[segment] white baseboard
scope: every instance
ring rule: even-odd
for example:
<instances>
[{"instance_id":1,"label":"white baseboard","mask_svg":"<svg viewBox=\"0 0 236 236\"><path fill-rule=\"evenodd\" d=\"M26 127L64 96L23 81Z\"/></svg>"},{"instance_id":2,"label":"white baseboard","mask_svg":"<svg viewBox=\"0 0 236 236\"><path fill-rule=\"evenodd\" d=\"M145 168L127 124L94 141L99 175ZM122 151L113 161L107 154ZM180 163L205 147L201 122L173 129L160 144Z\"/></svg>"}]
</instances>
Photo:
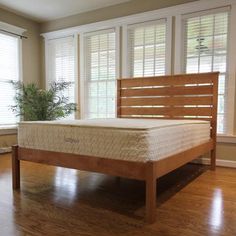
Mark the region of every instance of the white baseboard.
<instances>
[{"instance_id":1,"label":"white baseboard","mask_svg":"<svg viewBox=\"0 0 236 236\"><path fill-rule=\"evenodd\" d=\"M236 168L236 161L225 160L217 159L216 162L216 166L225 167ZM203 158L195 160L194 159L193 163L198 163L208 165L210 165L210 159L206 158Z\"/></svg>"}]
</instances>

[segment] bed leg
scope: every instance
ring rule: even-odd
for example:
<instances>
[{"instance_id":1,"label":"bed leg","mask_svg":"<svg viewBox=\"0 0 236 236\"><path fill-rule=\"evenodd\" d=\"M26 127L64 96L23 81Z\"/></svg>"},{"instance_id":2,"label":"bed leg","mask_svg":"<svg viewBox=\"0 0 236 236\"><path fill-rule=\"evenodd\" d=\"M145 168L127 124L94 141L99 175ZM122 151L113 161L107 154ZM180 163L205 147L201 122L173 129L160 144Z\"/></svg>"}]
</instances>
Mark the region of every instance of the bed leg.
<instances>
[{"instance_id":1,"label":"bed leg","mask_svg":"<svg viewBox=\"0 0 236 236\"><path fill-rule=\"evenodd\" d=\"M146 174L146 222L150 224L155 222L156 201L156 180L154 172L153 163L151 162L149 163L147 163Z\"/></svg>"},{"instance_id":2,"label":"bed leg","mask_svg":"<svg viewBox=\"0 0 236 236\"><path fill-rule=\"evenodd\" d=\"M18 158L18 146L16 145L14 146L12 146L12 186L14 190L19 189L20 187L20 162Z\"/></svg>"},{"instance_id":3,"label":"bed leg","mask_svg":"<svg viewBox=\"0 0 236 236\"><path fill-rule=\"evenodd\" d=\"M211 170L214 171L216 167L216 149L215 148L211 150Z\"/></svg>"}]
</instances>

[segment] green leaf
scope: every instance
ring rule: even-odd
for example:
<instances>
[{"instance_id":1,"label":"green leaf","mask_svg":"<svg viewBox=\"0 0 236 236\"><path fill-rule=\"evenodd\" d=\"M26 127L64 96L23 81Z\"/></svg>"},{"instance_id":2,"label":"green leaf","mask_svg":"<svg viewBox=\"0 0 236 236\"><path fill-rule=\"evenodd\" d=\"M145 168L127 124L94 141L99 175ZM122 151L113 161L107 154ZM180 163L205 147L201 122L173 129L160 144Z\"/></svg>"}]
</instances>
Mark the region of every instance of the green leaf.
<instances>
[{"instance_id":1,"label":"green leaf","mask_svg":"<svg viewBox=\"0 0 236 236\"><path fill-rule=\"evenodd\" d=\"M49 120L55 120L69 115L76 111L77 104L73 103L69 103L69 97L63 96L63 91L67 89L71 86L71 82L55 82L51 83L49 90L44 90L40 89L37 85L33 83L25 85L21 82L17 82L11 81L12 84L16 91L15 98L15 105L11 106L11 110L18 116L22 116L24 121Z\"/></svg>"}]
</instances>

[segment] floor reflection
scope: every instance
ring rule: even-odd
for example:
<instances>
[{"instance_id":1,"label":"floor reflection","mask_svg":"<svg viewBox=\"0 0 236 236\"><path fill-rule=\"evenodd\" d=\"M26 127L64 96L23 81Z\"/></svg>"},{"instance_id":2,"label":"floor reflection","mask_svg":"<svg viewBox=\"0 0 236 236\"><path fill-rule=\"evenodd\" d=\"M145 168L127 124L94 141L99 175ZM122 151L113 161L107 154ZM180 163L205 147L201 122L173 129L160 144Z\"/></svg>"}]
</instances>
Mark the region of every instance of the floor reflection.
<instances>
[{"instance_id":1,"label":"floor reflection","mask_svg":"<svg viewBox=\"0 0 236 236\"><path fill-rule=\"evenodd\" d=\"M15 205L19 203L21 199L19 194L14 194L14 193L11 188L12 187L11 183L12 177L11 173L3 171L0 168L0 192L1 190L0 199L0 225L1 223L0 230L0 235L3 236L19 235L17 231L19 227L17 225L15 221L16 219L15 214L16 210L15 209Z\"/></svg>"},{"instance_id":2,"label":"floor reflection","mask_svg":"<svg viewBox=\"0 0 236 236\"><path fill-rule=\"evenodd\" d=\"M58 167L57 166L54 180L55 188L55 200L57 201L61 199L66 197L68 203L72 203L75 200L77 193L78 179L77 170L71 169L69 169Z\"/></svg>"},{"instance_id":3,"label":"floor reflection","mask_svg":"<svg viewBox=\"0 0 236 236\"><path fill-rule=\"evenodd\" d=\"M221 227L223 223L223 201L222 190L220 189L216 189L214 192L213 196L213 200L211 208L210 224L215 228L217 229Z\"/></svg>"}]
</instances>

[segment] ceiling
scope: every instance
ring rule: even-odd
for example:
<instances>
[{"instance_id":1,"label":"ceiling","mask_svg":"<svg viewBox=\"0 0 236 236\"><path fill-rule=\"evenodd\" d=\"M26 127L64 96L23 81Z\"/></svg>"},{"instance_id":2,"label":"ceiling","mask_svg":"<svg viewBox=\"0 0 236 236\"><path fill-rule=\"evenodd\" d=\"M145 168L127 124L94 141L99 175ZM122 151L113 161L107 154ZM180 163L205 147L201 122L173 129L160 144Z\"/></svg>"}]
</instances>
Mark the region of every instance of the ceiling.
<instances>
[{"instance_id":1,"label":"ceiling","mask_svg":"<svg viewBox=\"0 0 236 236\"><path fill-rule=\"evenodd\" d=\"M76 14L86 12L97 9L109 6L118 4L123 2L127 2L130 0L0 0L0 7L23 16L28 17L39 22L42 22L56 19Z\"/></svg>"}]
</instances>

